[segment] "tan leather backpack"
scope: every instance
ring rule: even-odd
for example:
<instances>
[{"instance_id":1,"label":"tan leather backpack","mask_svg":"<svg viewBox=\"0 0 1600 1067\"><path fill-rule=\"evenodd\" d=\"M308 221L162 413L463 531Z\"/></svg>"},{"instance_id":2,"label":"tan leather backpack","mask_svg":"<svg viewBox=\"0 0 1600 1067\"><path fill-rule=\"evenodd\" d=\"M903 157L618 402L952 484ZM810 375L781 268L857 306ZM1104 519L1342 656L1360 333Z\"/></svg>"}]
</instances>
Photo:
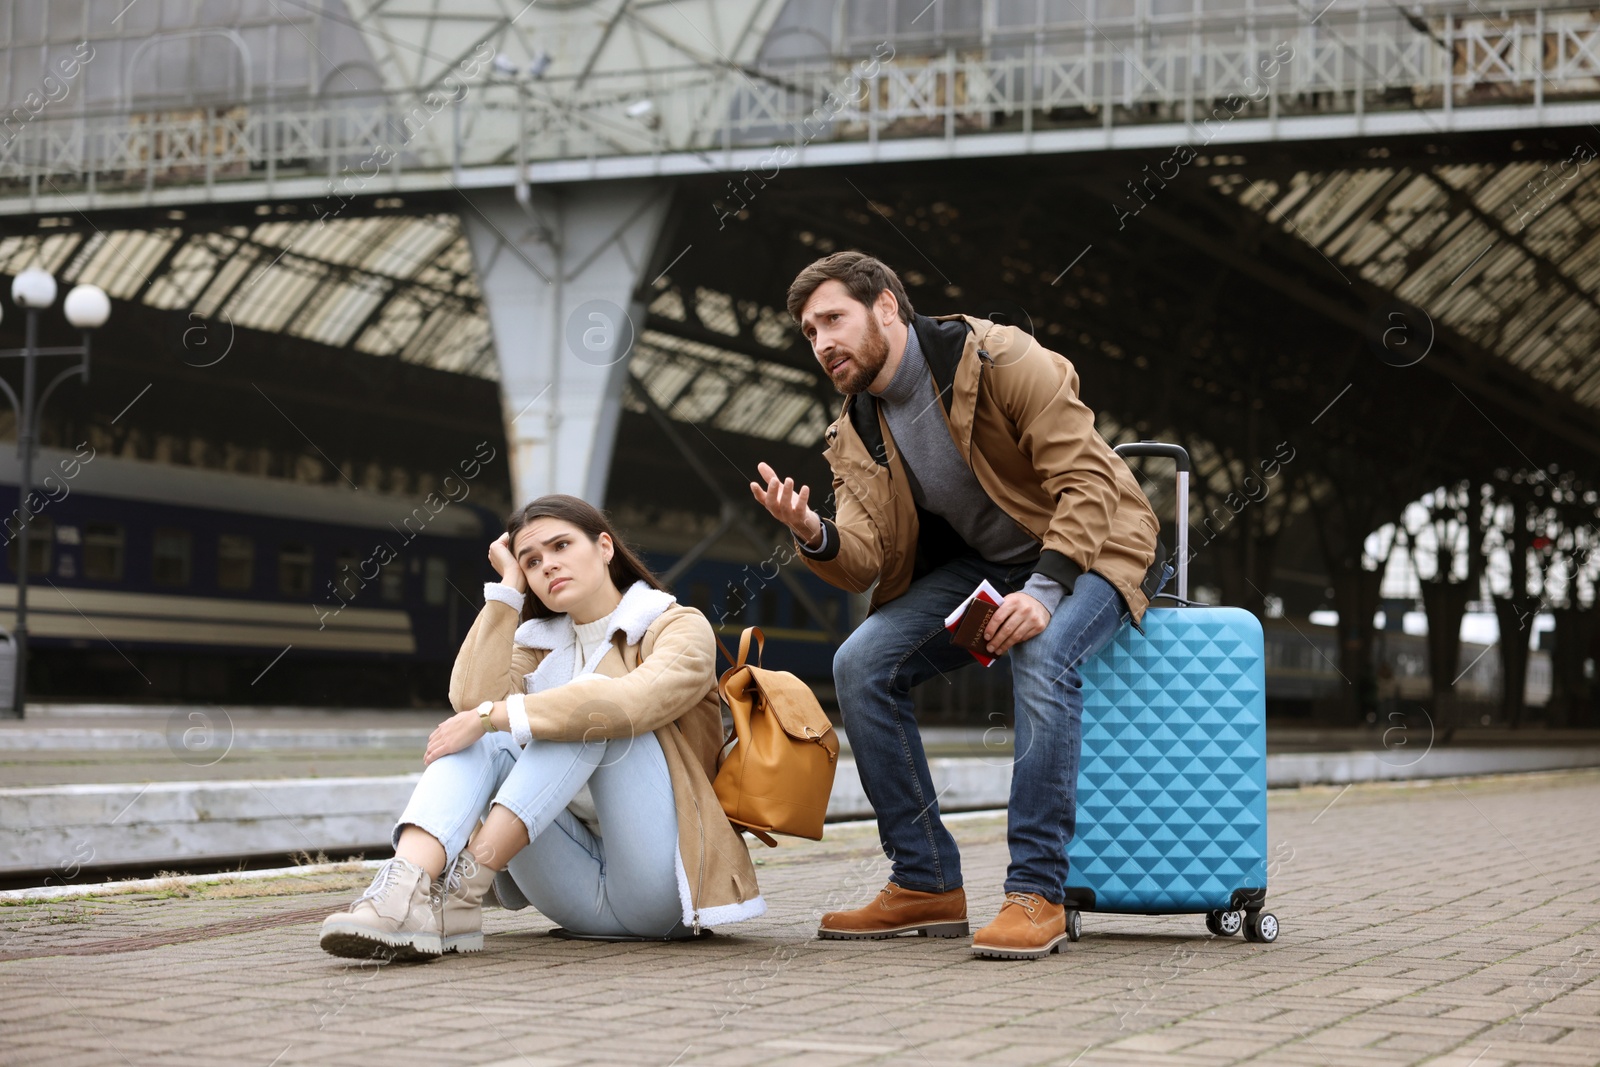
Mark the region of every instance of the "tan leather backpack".
<instances>
[{"instance_id":1,"label":"tan leather backpack","mask_svg":"<svg viewBox=\"0 0 1600 1067\"><path fill-rule=\"evenodd\" d=\"M737 659L717 640L732 664L719 679L719 690L731 713L734 725L721 754L713 788L730 822L775 848L774 833L820 840L837 764L839 739L812 691L795 674L760 667L765 638L759 627L748 627L742 632ZM757 665L746 664L752 634L757 642Z\"/></svg>"}]
</instances>

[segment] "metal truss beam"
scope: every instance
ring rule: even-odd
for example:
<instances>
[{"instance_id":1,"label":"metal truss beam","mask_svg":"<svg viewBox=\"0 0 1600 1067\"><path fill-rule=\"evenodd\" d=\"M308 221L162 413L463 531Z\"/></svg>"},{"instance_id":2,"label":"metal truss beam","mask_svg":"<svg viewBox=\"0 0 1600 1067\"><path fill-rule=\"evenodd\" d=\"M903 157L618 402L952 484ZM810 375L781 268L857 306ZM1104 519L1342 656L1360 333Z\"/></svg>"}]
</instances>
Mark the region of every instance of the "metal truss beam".
<instances>
[{"instance_id":1,"label":"metal truss beam","mask_svg":"<svg viewBox=\"0 0 1600 1067\"><path fill-rule=\"evenodd\" d=\"M1177 34L1117 30L1117 40L1088 33L1011 48L860 59L843 53L824 65L762 68L709 60L653 68L648 86L631 70L585 70L531 85L486 79L409 135L392 167L361 182L367 193L698 173L773 167L774 145L792 149L782 166L816 166L963 156L999 156L1159 147L1182 143L1229 144L1462 133L1474 130L1579 126L1600 120L1600 24L1591 13L1550 4L1525 7L1494 21L1443 13L1425 19L1435 41L1399 17L1331 9L1318 25L1283 22L1240 35L1235 20L1210 16ZM180 191L170 203L280 195L319 195L344 163L366 160L416 113L426 83L343 101L329 97L249 99L200 107L62 115L47 112L17 128L0 149L1 212L56 210L157 202L157 192ZM619 3L610 22L632 22L667 40L649 21ZM651 103L648 122L635 109L642 99ZM1261 65L1275 62L1278 72L1265 81Z\"/></svg>"},{"instance_id":2,"label":"metal truss beam","mask_svg":"<svg viewBox=\"0 0 1600 1067\"><path fill-rule=\"evenodd\" d=\"M1538 427L1585 451L1590 457L1600 457L1600 432L1596 431L1592 411L1560 391L1536 381L1500 357L1438 325L1438 338L1425 364L1432 371L1488 401L1513 412ZM1390 298L1389 294L1359 281L1352 282L1352 301L1342 301L1218 239L1193 223L1195 200L1185 199L1183 212L1148 204L1141 212L1140 219L1216 259L1235 271L1317 313L1360 337L1369 332L1371 312ZM1310 269L1309 257L1302 257Z\"/></svg>"}]
</instances>

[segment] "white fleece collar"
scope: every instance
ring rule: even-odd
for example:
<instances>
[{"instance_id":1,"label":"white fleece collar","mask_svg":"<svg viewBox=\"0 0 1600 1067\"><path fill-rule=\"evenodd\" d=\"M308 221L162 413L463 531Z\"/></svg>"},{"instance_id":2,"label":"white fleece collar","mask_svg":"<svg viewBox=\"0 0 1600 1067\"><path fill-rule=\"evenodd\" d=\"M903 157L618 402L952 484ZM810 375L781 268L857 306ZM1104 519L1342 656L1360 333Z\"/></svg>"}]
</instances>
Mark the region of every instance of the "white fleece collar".
<instances>
[{"instance_id":1,"label":"white fleece collar","mask_svg":"<svg viewBox=\"0 0 1600 1067\"><path fill-rule=\"evenodd\" d=\"M642 579L636 581L625 591L617 607L611 615L605 638L608 642L619 629L626 634L626 644L638 644L648 627L665 611L677 602L670 593L655 589ZM576 638L574 625L567 614L563 613L551 617L530 619L522 623L515 632L514 641L519 646L553 651L574 646Z\"/></svg>"}]
</instances>

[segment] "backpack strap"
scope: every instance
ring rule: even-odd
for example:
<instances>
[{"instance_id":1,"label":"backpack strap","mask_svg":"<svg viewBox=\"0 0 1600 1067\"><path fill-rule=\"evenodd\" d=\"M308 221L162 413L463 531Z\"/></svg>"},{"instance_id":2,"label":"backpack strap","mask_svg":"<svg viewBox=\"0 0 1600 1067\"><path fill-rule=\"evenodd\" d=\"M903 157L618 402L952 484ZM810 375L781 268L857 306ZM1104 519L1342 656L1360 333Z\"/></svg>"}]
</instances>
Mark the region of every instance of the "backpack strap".
<instances>
[{"instance_id":1,"label":"backpack strap","mask_svg":"<svg viewBox=\"0 0 1600 1067\"><path fill-rule=\"evenodd\" d=\"M764 651L764 634L758 626L746 627L741 635L738 664L743 665L746 661L748 654L751 635L754 634L757 644L757 661L756 666L760 666Z\"/></svg>"},{"instance_id":2,"label":"backpack strap","mask_svg":"<svg viewBox=\"0 0 1600 1067\"><path fill-rule=\"evenodd\" d=\"M717 644L732 668L746 664L752 632L757 643L757 659L756 666L760 666L762 657L764 653L764 635L759 627L751 626L742 631L738 656L734 656L719 636L714 635Z\"/></svg>"}]
</instances>

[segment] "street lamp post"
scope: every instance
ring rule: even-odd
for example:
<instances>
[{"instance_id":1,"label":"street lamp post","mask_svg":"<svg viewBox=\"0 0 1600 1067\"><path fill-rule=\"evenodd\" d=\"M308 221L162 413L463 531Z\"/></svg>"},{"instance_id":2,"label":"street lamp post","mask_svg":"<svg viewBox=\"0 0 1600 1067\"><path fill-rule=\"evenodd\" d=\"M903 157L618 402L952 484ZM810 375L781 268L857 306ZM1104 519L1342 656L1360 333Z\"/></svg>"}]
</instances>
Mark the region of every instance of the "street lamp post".
<instances>
[{"instance_id":1,"label":"street lamp post","mask_svg":"<svg viewBox=\"0 0 1600 1067\"><path fill-rule=\"evenodd\" d=\"M15 642L16 668L12 710L17 719L24 716L28 658L27 597L30 562L31 525L34 515L27 505L32 492L32 467L37 448L37 428L40 414L53 391L69 377L80 374L88 382L90 365L90 332L107 322L111 308L107 294L95 285L78 285L68 293L62 307L68 322L82 332L82 345L39 348L37 341L37 320L39 311L55 303L57 282L49 272L35 266L16 275L11 288L12 302L25 311L25 343L22 349L0 350L0 358L19 357L23 360L23 392L20 400L9 383L0 378L0 389L9 399L17 418L19 473L17 518L19 527L18 539ZM81 362L57 373L36 398L36 359L48 356L78 356Z\"/></svg>"}]
</instances>

